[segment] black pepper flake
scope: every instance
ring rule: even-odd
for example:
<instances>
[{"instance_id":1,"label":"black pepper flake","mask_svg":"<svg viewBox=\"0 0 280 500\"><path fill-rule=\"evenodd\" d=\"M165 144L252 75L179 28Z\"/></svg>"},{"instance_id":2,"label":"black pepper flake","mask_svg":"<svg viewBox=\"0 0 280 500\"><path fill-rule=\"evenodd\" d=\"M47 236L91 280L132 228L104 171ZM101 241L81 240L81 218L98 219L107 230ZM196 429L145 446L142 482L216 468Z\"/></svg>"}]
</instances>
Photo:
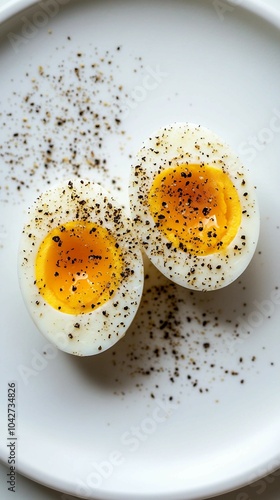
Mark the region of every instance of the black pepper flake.
<instances>
[{"instance_id":1,"label":"black pepper flake","mask_svg":"<svg viewBox=\"0 0 280 500\"><path fill-rule=\"evenodd\" d=\"M206 216L210 213L210 209L208 207L204 207L202 211L203 215Z\"/></svg>"}]
</instances>

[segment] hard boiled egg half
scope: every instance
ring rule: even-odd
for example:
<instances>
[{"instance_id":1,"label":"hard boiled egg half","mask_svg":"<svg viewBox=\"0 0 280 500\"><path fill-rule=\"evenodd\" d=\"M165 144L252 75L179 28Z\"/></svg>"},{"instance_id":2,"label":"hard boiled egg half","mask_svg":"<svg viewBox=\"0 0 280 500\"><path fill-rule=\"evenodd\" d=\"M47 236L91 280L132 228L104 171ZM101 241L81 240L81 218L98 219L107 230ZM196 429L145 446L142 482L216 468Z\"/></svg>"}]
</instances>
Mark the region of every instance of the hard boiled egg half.
<instances>
[{"instance_id":1,"label":"hard boiled egg half","mask_svg":"<svg viewBox=\"0 0 280 500\"><path fill-rule=\"evenodd\" d=\"M143 286L143 270L142 255L130 221L108 193L98 185L88 181L76 179L62 183L41 194L30 209L20 242L19 255L19 277L22 293L28 309L39 330L60 349L71 354L82 356L92 355L104 351L121 339L134 318L140 302Z\"/></svg>"},{"instance_id":2,"label":"hard boiled egg half","mask_svg":"<svg viewBox=\"0 0 280 500\"><path fill-rule=\"evenodd\" d=\"M248 178L248 173L239 159L225 142L207 128L190 123L174 123L157 131L146 140L138 153L132 169L130 183L130 203L132 216L138 236L146 253L154 265L168 278L181 286L196 290L206 291L218 289L230 284L245 270L252 258L258 241L260 220L255 190Z\"/></svg>"}]
</instances>

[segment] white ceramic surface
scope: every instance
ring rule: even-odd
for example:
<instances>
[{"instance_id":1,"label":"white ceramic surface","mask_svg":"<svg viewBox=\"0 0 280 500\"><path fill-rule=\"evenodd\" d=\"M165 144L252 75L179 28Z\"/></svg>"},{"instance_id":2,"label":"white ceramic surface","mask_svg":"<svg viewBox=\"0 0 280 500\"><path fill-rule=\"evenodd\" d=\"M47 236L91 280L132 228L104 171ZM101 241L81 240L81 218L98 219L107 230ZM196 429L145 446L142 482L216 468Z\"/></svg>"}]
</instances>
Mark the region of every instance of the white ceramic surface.
<instances>
[{"instance_id":1,"label":"white ceramic surface","mask_svg":"<svg viewBox=\"0 0 280 500\"><path fill-rule=\"evenodd\" d=\"M280 18L259 2L176 1L170 2L60 2L45 12L40 4L4 23L0 48L1 66L6 69L1 76L1 126L2 130L1 169L1 197L1 272L3 287L1 291L2 344L0 408L7 408L7 382L17 382L17 470L34 480L62 491L87 497L110 499L141 498L196 499L222 493L252 481L279 467L280 424L279 419L280 402L278 387L280 367L277 357L280 307L276 288L280 283L277 247L279 243L279 122L280 110L279 83ZM48 181L65 174L63 169L55 170L57 159L65 158L73 144L83 161L98 144L86 138L96 121L92 120L93 106L101 110L113 129L114 109L121 116L123 133L104 133L104 144L100 154L106 157L109 172L89 172L112 187L116 196L124 200L130 157L147 134L167 122L187 120L204 124L223 136L238 152L252 172L258 189L262 218L262 230L258 253L242 280L221 293L193 297L179 289L164 287L164 301L169 295L170 305L157 305L158 288L148 295L149 306L140 310L138 331L132 329L115 352L92 359L76 359L53 350L37 332L26 312L18 288L16 266L18 238L26 207L36 193L46 182L42 177L43 165L51 140L56 158L50 162L55 173L45 173ZM178 304L180 323L176 328L185 338L178 341L177 351L186 358L178 360L172 344L167 344L168 354L158 358L147 349L167 348L159 336L165 321L174 329L174 320L165 316ZM7 463L7 413L1 410L1 460ZM19 192L14 177L29 183L33 162L40 164L29 190L23 184ZM5 19L23 6L34 2L10 2L11 7L2 14ZM147 307L153 310L155 343L148 339L152 320L147 321ZM64 133L55 122L63 113L68 119ZM76 111L87 102L90 109L85 121ZM99 63L99 81L93 81L93 64ZM259 493L252 486L243 497ZM7 157L13 160L15 168L12 173ZM85 132L76 143L75 138L80 131ZM144 374L152 365L154 369L148 376ZM139 359L131 361L132 351ZM244 8L249 5L258 15ZM151 275L151 286L158 277Z\"/></svg>"}]
</instances>

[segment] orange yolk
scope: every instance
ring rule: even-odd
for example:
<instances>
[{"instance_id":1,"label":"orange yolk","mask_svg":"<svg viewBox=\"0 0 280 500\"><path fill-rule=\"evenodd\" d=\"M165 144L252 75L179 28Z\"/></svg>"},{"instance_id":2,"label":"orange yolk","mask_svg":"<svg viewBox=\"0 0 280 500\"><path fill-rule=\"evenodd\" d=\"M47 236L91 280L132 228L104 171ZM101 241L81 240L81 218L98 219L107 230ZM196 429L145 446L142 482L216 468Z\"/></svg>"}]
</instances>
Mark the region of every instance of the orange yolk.
<instances>
[{"instance_id":1,"label":"orange yolk","mask_svg":"<svg viewBox=\"0 0 280 500\"><path fill-rule=\"evenodd\" d=\"M49 305L62 312L72 314L88 313L109 300L120 283L123 266L123 261L118 244L112 234L105 228L97 224L77 220L68 222L53 229L49 232L41 244L37 254L35 266L36 283L42 296Z\"/></svg>"},{"instance_id":2,"label":"orange yolk","mask_svg":"<svg viewBox=\"0 0 280 500\"><path fill-rule=\"evenodd\" d=\"M149 208L158 228L175 247L202 257L226 249L236 235L241 222L241 203L236 189L231 180L223 170L207 165L188 165L184 164L164 170L155 177L148 196Z\"/></svg>"}]
</instances>

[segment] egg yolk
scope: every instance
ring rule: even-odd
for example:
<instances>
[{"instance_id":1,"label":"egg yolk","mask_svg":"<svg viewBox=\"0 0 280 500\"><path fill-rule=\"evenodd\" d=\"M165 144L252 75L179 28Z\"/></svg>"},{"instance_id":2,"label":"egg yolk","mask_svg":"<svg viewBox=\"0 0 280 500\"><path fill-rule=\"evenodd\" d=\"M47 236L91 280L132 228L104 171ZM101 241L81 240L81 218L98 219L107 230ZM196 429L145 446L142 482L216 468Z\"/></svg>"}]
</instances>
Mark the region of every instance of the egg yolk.
<instances>
[{"instance_id":1,"label":"egg yolk","mask_svg":"<svg viewBox=\"0 0 280 500\"><path fill-rule=\"evenodd\" d=\"M149 210L155 221L157 227L175 247L183 251L202 256L217 252L227 248L236 235L241 222L241 203L236 189L231 180L223 170L207 165L191 165L183 164L162 171L155 177L148 196Z\"/></svg>"},{"instance_id":2,"label":"egg yolk","mask_svg":"<svg viewBox=\"0 0 280 500\"><path fill-rule=\"evenodd\" d=\"M119 245L112 234L105 228L94 223L76 220L68 222L51 230L40 245L36 258L35 269L36 282L40 293L48 304L62 312L70 314L88 313L103 304L111 298L120 282L123 269L123 261Z\"/></svg>"}]
</instances>

